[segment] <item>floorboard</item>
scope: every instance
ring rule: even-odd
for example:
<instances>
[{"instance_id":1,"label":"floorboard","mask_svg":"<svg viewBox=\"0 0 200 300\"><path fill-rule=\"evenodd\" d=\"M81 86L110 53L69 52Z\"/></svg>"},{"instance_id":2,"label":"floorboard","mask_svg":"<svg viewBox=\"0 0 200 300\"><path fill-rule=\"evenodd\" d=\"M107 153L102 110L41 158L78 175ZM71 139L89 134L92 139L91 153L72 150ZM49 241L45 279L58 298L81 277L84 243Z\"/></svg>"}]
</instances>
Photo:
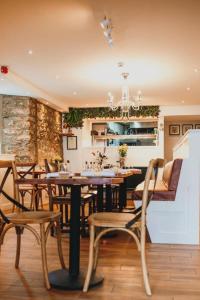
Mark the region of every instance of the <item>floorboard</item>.
<instances>
[{"instance_id":1,"label":"floorboard","mask_svg":"<svg viewBox=\"0 0 200 300\"><path fill-rule=\"evenodd\" d=\"M146 296L143 288L139 254L133 242L126 234L111 238L102 241L98 271L104 275L104 284L90 290L85 294L80 291L64 291L52 290L48 291L44 288L41 267L40 249L33 237L29 232L25 232L22 238L22 247L20 265L19 271L14 268L15 250L15 235L14 231L10 231L6 236L4 244L1 249L0 262L0 299L5 300L56 300L73 299L84 300L88 299L93 300L141 300L145 299L160 300L200 300L200 246L148 244L147 250L147 254L150 278L153 296L150 298ZM50 237L48 241L48 262L50 271L60 267L57 255L56 241L55 238ZM88 255L88 239L81 239L81 264L82 268L86 268ZM68 238L63 236L63 248L67 266L68 264Z\"/></svg>"}]
</instances>

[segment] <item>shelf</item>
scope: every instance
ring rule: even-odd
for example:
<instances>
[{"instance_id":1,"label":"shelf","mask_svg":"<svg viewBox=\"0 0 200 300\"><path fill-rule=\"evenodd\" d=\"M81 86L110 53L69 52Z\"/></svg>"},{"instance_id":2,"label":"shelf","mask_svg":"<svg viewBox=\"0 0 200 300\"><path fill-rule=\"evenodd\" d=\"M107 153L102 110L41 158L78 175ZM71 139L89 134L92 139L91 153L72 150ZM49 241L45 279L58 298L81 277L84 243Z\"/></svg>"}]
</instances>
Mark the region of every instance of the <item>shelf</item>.
<instances>
[{"instance_id":1,"label":"shelf","mask_svg":"<svg viewBox=\"0 0 200 300\"><path fill-rule=\"evenodd\" d=\"M70 136L68 137L74 136L74 134L64 133L60 133L61 136Z\"/></svg>"},{"instance_id":2,"label":"shelf","mask_svg":"<svg viewBox=\"0 0 200 300\"><path fill-rule=\"evenodd\" d=\"M157 139L157 134L137 134L133 135L108 135L104 136L106 135L99 136L95 135L91 136L97 140L108 140L112 139L110 140L117 139L129 139L133 140L140 139Z\"/></svg>"}]
</instances>

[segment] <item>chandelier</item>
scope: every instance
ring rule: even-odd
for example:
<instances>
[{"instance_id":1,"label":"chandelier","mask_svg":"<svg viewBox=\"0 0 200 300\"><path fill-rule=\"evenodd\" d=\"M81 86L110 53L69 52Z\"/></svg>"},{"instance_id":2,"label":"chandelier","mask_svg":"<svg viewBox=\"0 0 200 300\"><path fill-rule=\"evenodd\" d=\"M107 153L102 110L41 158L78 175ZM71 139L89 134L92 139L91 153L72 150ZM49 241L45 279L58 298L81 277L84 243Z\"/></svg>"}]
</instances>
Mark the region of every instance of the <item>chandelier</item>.
<instances>
[{"instance_id":1,"label":"chandelier","mask_svg":"<svg viewBox=\"0 0 200 300\"><path fill-rule=\"evenodd\" d=\"M141 91L138 91L136 96L134 97L130 97L129 90L129 88L126 82L128 78L129 74L124 72L121 75L124 81L124 85L122 87L122 95L120 100L115 104L114 103L114 97L110 91L108 94L108 106L114 111L120 108L122 118L129 118L131 109L135 110L139 110L142 100L142 98Z\"/></svg>"}]
</instances>

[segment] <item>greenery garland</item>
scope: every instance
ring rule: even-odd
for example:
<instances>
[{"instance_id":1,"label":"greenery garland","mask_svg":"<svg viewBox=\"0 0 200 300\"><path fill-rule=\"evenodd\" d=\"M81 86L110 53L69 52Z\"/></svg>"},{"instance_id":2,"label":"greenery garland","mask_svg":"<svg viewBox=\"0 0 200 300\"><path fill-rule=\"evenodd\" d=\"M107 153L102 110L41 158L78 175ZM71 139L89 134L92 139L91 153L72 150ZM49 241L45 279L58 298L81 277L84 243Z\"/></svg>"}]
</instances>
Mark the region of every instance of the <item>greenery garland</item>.
<instances>
[{"instance_id":1,"label":"greenery garland","mask_svg":"<svg viewBox=\"0 0 200 300\"><path fill-rule=\"evenodd\" d=\"M85 119L102 118L114 118L122 116L121 115L121 111L119 107L117 110L113 111L108 107L98 107L78 108L70 107L68 112L63 113L63 121L66 126L71 127L78 128L83 126L83 120ZM158 117L159 113L159 106L141 106L138 110L130 109L130 117Z\"/></svg>"}]
</instances>

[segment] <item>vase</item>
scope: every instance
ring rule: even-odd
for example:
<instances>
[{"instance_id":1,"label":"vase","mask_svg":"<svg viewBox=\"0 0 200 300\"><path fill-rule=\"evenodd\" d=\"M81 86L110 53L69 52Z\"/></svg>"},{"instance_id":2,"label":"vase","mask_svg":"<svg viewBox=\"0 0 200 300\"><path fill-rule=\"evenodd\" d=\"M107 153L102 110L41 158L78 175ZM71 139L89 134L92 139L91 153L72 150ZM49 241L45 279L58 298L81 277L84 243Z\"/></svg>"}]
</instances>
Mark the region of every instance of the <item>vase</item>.
<instances>
[{"instance_id":1,"label":"vase","mask_svg":"<svg viewBox=\"0 0 200 300\"><path fill-rule=\"evenodd\" d=\"M124 168L125 166L125 157L121 157L119 158L120 168Z\"/></svg>"}]
</instances>

